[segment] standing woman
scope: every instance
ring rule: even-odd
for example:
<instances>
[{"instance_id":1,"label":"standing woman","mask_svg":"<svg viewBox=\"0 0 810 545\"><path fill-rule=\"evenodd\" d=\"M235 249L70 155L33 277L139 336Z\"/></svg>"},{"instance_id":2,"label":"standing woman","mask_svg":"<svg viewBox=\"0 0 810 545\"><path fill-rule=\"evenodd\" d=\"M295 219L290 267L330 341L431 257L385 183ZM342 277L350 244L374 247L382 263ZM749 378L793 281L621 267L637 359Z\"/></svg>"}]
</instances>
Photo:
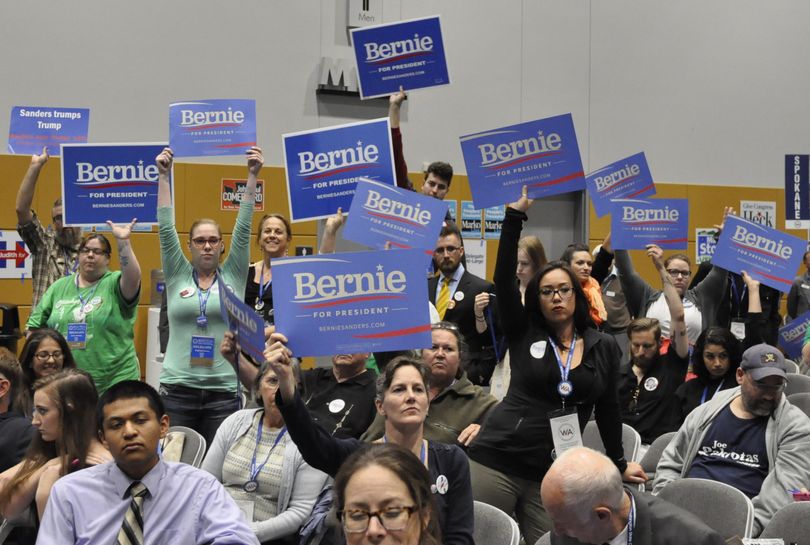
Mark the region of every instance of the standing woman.
<instances>
[{"instance_id":1,"label":"standing woman","mask_svg":"<svg viewBox=\"0 0 810 545\"><path fill-rule=\"evenodd\" d=\"M247 152L248 177L244 197L241 201L234 229L230 251L220 269L219 261L224 248L220 226L212 219L198 219L190 226L187 244L191 254L191 262L184 256L174 222L169 181L173 158L172 150L166 147L156 159L159 174L158 215L162 262L166 283L170 335L160 379L160 393L173 425L182 425L196 430L211 444L218 426L239 407L237 378L232 365L217 351L228 325L221 318L217 276L239 296L243 298L248 269L251 220L254 204L257 175L263 164L261 149L254 147Z\"/></svg>"},{"instance_id":2,"label":"standing woman","mask_svg":"<svg viewBox=\"0 0 810 545\"><path fill-rule=\"evenodd\" d=\"M47 290L29 318L27 328L31 330L46 327L54 329L67 339L77 366L91 375L99 392L103 392L118 381L140 379L141 371L134 344L134 330L141 283L141 270L129 239L135 220L124 226L108 223L116 240L121 271L109 271L111 244L102 234L91 234L85 237L79 245L79 266L76 272L53 283Z\"/></svg>"},{"instance_id":3,"label":"standing woman","mask_svg":"<svg viewBox=\"0 0 810 545\"><path fill-rule=\"evenodd\" d=\"M580 243L576 243L568 246L562 255L561 260L569 265L578 278L590 304L590 318L598 328L607 320L607 312L602 299L601 288L599 282L591 276L594 258L587 245Z\"/></svg>"},{"instance_id":4,"label":"standing woman","mask_svg":"<svg viewBox=\"0 0 810 545\"><path fill-rule=\"evenodd\" d=\"M262 259L251 265L248 271L244 302L254 308L263 318L266 325L274 325L271 260L275 258L286 257L289 243L293 236L290 223L282 214L265 214L260 221L256 237L256 241L262 252Z\"/></svg>"},{"instance_id":5,"label":"standing woman","mask_svg":"<svg viewBox=\"0 0 810 545\"><path fill-rule=\"evenodd\" d=\"M578 278L564 262L556 261L545 265L527 286L524 307L518 289L513 281L517 258L517 243L530 201L525 187L521 199L507 207L499 247L494 279L503 328L506 333L510 353L513 379L504 400L492 410L469 451L474 497L509 513L515 513L526 543L535 543L550 524L539 500L538 487L550 465L555 444L550 418L560 417L560 409L575 417L570 429L577 423L580 433L595 407L596 421L608 455L627 480L642 482L647 479L640 465L624 460L617 393L619 350L613 338L597 331L589 317L589 305Z\"/></svg>"},{"instance_id":6,"label":"standing woman","mask_svg":"<svg viewBox=\"0 0 810 545\"><path fill-rule=\"evenodd\" d=\"M521 301L523 301L528 283L534 276L547 262L546 256L543 245L539 238L533 235L528 235L521 238L518 243L516 275L516 280L521 297ZM490 394L500 401L505 397L511 378L510 356L508 350L504 357L496 366L490 381L491 387Z\"/></svg>"}]
</instances>

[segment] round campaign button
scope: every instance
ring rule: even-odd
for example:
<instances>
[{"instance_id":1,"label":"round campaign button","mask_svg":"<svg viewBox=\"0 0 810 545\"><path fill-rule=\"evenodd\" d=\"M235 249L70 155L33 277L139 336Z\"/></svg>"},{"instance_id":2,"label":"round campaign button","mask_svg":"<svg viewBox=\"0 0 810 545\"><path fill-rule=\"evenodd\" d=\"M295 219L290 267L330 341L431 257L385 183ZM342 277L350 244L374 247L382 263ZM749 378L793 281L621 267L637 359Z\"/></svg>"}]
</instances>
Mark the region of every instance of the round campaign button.
<instances>
[{"instance_id":1,"label":"round campaign button","mask_svg":"<svg viewBox=\"0 0 810 545\"><path fill-rule=\"evenodd\" d=\"M442 495L446 494L449 489L449 483L447 477L444 475L438 475L435 486L438 493Z\"/></svg>"},{"instance_id":2,"label":"round campaign button","mask_svg":"<svg viewBox=\"0 0 810 545\"><path fill-rule=\"evenodd\" d=\"M201 328L203 328L207 327L208 321L206 316L204 315L199 315L196 319L197 326Z\"/></svg>"},{"instance_id":3,"label":"round campaign button","mask_svg":"<svg viewBox=\"0 0 810 545\"><path fill-rule=\"evenodd\" d=\"M530 347L530 353L534 358L539 359L543 357L546 350L547 342L543 340L533 343Z\"/></svg>"},{"instance_id":4,"label":"round campaign button","mask_svg":"<svg viewBox=\"0 0 810 545\"><path fill-rule=\"evenodd\" d=\"M187 298L193 295L196 291L194 287L188 287L182 290L181 290L179 294L181 298Z\"/></svg>"},{"instance_id":5,"label":"round campaign button","mask_svg":"<svg viewBox=\"0 0 810 545\"><path fill-rule=\"evenodd\" d=\"M464 299L465 295L462 291L456 291L454 294L453 298L457 301L460 302Z\"/></svg>"},{"instance_id":6,"label":"round campaign button","mask_svg":"<svg viewBox=\"0 0 810 545\"><path fill-rule=\"evenodd\" d=\"M85 315L88 314L93 311L94 307L92 303L87 303L82 307L82 311Z\"/></svg>"},{"instance_id":7,"label":"round campaign button","mask_svg":"<svg viewBox=\"0 0 810 545\"><path fill-rule=\"evenodd\" d=\"M457 303L453 300L450 300L448 303L448 307L447 305L448 310L455 308L456 304Z\"/></svg>"},{"instance_id":8,"label":"round campaign button","mask_svg":"<svg viewBox=\"0 0 810 545\"><path fill-rule=\"evenodd\" d=\"M95 306L99 305L102 301L102 298L99 296L94 296L90 301L91 304Z\"/></svg>"},{"instance_id":9,"label":"round campaign button","mask_svg":"<svg viewBox=\"0 0 810 545\"><path fill-rule=\"evenodd\" d=\"M338 413L344 409L346 404L344 400L340 399L335 399L328 403L329 412L333 413Z\"/></svg>"},{"instance_id":10,"label":"round campaign button","mask_svg":"<svg viewBox=\"0 0 810 545\"><path fill-rule=\"evenodd\" d=\"M655 377L650 377L645 380L644 385L645 390L649 391L653 391L658 387L659 383L658 379Z\"/></svg>"},{"instance_id":11,"label":"round campaign button","mask_svg":"<svg viewBox=\"0 0 810 545\"><path fill-rule=\"evenodd\" d=\"M261 311L264 307L264 301L258 298L257 297L254 307L256 311Z\"/></svg>"},{"instance_id":12,"label":"round campaign button","mask_svg":"<svg viewBox=\"0 0 810 545\"><path fill-rule=\"evenodd\" d=\"M564 381L559 382L557 388L558 393L562 396L565 397L569 396L573 390L573 386L571 382L566 380L562 380Z\"/></svg>"},{"instance_id":13,"label":"round campaign button","mask_svg":"<svg viewBox=\"0 0 810 545\"><path fill-rule=\"evenodd\" d=\"M258 488L258 482L254 480L248 480L243 486L243 488L246 492L251 493L255 492Z\"/></svg>"}]
</instances>

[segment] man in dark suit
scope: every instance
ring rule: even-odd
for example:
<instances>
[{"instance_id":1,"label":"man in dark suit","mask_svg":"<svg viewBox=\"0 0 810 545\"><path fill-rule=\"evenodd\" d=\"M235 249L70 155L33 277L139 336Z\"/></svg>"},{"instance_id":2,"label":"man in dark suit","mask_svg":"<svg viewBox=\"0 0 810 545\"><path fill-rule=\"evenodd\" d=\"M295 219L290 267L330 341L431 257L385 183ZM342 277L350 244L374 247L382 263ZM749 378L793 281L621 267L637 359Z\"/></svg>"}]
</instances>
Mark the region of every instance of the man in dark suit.
<instances>
[{"instance_id":1,"label":"man in dark suit","mask_svg":"<svg viewBox=\"0 0 810 545\"><path fill-rule=\"evenodd\" d=\"M666 501L642 492L634 491L623 487L620 473L611 460L596 451L583 447L578 447L565 452L556 459L547 473L541 485L542 503L554 524L550 542L554 545L574 545L578 544L643 545L724 545L724 539L695 516Z\"/></svg>"},{"instance_id":2,"label":"man in dark suit","mask_svg":"<svg viewBox=\"0 0 810 545\"><path fill-rule=\"evenodd\" d=\"M493 284L466 271L462 262L464 250L460 233L455 224L447 224L442 228L434 253L434 268L441 273L429 279L428 292L430 300L435 306L439 314L440 319L455 324L469 345L470 360L466 369L468 377L473 383L483 386L488 384L497 361L502 355L500 345L497 356L493 339L493 333L490 328L494 328L494 338L499 340L499 327L493 292L495 288ZM491 304L492 313L488 308Z\"/></svg>"}]
</instances>

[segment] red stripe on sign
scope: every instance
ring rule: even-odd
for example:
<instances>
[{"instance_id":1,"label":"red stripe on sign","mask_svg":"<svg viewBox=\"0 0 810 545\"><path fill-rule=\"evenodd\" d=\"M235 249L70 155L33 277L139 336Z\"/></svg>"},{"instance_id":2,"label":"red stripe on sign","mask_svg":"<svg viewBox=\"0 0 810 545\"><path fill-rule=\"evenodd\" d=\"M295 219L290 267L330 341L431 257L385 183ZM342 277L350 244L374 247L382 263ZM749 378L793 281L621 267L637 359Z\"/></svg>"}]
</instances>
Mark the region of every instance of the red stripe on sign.
<instances>
[{"instance_id":1,"label":"red stripe on sign","mask_svg":"<svg viewBox=\"0 0 810 545\"><path fill-rule=\"evenodd\" d=\"M302 305L302 308L321 308L351 303L374 300L397 299L401 299L404 297L402 296L377 295L379 296L365 296L338 300L321 303L317 303L306 305Z\"/></svg>"},{"instance_id":2,"label":"red stripe on sign","mask_svg":"<svg viewBox=\"0 0 810 545\"><path fill-rule=\"evenodd\" d=\"M242 143L238 143L223 145L218 145L215 147L220 148L235 148L251 146L255 146L257 142L240 142Z\"/></svg>"},{"instance_id":3,"label":"red stripe on sign","mask_svg":"<svg viewBox=\"0 0 810 545\"><path fill-rule=\"evenodd\" d=\"M536 187L540 187L559 184L564 182L569 181L578 177L583 177L584 173L581 171L553 180L532 184L528 186L529 188Z\"/></svg>"},{"instance_id":4,"label":"red stripe on sign","mask_svg":"<svg viewBox=\"0 0 810 545\"><path fill-rule=\"evenodd\" d=\"M385 338L408 335L416 333L426 332L431 330L431 324L413 327L404 329L373 334L361 335L353 335L354 338L368 339Z\"/></svg>"}]
</instances>

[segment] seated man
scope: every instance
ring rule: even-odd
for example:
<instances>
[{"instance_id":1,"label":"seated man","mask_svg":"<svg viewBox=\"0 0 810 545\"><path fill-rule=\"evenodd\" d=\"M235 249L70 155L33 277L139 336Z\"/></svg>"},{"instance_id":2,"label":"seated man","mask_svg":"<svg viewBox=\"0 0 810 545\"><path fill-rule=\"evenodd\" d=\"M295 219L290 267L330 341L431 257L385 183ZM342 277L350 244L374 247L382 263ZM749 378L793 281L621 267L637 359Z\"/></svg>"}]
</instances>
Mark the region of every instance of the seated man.
<instances>
[{"instance_id":1,"label":"seated man","mask_svg":"<svg viewBox=\"0 0 810 545\"><path fill-rule=\"evenodd\" d=\"M810 463L806 455L810 450L810 419L799 409L791 405L782 394L786 381L785 359L779 350L769 345L759 344L746 350L736 376L739 387L719 392L709 401L692 411L664 452L657 468L653 493L657 492L669 482L678 478L693 477L716 480L733 486L752 498L755 510L754 536L758 536L777 510L793 501L790 491L810 484Z\"/></svg>"},{"instance_id":2,"label":"seated man","mask_svg":"<svg viewBox=\"0 0 810 545\"><path fill-rule=\"evenodd\" d=\"M546 474L541 486L542 503L554 524L550 542L554 545L571 545L580 543L622 545L633 543L647 545L720 545L725 543L724 539L695 516L668 502L645 493L623 488L621 476L613 462L602 454L584 447L578 447L565 452L556 459Z\"/></svg>"},{"instance_id":3,"label":"seated man","mask_svg":"<svg viewBox=\"0 0 810 545\"><path fill-rule=\"evenodd\" d=\"M6 348L0 346L0 442L3 446L0 450L0 473L18 464L22 459L31 441L35 430L30 420L15 411L12 405L23 387L22 380L22 373L19 363L14 355Z\"/></svg>"},{"instance_id":4,"label":"seated man","mask_svg":"<svg viewBox=\"0 0 810 545\"><path fill-rule=\"evenodd\" d=\"M101 396L97 410L97 421L100 437L113 456L114 462L99 465L67 475L54 484L44 515L37 540L38 545L81 543L86 545L122 543L143 544L259 544L254 533L244 520L238 507L220 483L210 474L186 464L165 462L160 459L157 448L159 440L169 431L169 421L159 395L150 385L136 381L124 381L114 385Z\"/></svg>"},{"instance_id":5,"label":"seated man","mask_svg":"<svg viewBox=\"0 0 810 545\"><path fill-rule=\"evenodd\" d=\"M374 372L367 370L366 365L369 353L343 354L333 356L331 368L316 368L302 372L301 384L302 388L302 397L314 420L329 433L335 437L344 438L350 437L359 438L372 422L376 413L374 401L376 390L376 377Z\"/></svg>"}]
</instances>

